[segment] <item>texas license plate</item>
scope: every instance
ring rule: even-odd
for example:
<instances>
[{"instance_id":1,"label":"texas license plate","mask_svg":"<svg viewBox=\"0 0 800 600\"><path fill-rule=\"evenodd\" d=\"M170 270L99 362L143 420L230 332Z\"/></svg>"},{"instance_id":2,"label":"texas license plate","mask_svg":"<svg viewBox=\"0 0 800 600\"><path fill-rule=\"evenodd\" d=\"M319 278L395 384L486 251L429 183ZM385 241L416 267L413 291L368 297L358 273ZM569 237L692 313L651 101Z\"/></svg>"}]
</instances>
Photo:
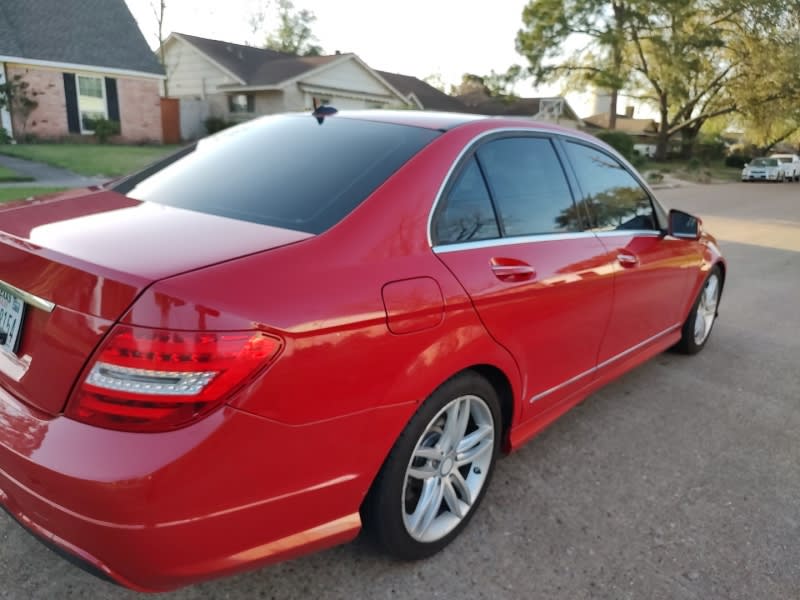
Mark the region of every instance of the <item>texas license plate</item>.
<instances>
[{"instance_id":1,"label":"texas license plate","mask_svg":"<svg viewBox=\"0 0 800 600\"><path fill-rule=\"evenodd\" d=\"M0 350L14 354L18 349L25 309L25 305L22 299L0 284Z\"/></svg>"}]
</instances>

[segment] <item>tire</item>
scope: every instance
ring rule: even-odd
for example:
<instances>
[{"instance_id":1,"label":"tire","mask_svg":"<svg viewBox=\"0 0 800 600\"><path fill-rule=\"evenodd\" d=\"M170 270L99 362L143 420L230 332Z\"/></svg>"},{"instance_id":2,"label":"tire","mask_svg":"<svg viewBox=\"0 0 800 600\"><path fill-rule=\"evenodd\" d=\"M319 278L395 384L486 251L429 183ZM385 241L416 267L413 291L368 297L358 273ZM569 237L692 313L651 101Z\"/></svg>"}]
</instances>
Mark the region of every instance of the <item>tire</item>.
<instances>
[{"instance_id":1,"label":"tire","mask_svg":"<svg viewBox=\"0 0 800 600\"><path fill-rule=\"evenodd\" d=\"M497 393L488 381L473 371L466 371L446 381L430 395L413 416L391 450L362 507L365 531L383 552L400 560L416 560L431 556L449 544L466 526L486 493L493 472L499 449L501 433L501 413Z\"/></svg>"},{"instance_id":2,"label":"tire","mask_svg":"<svg viewBox=\"0 0 800 600\"><path fill-rule=\"evenodd\" d=\"M680 341L673 347L676 351L689 355L697 354L703 349L709 338L718 313L718 309L723 283L722 273L719 266L714 266L705 281L682 328L682 335Z\"/></svg>"}]
</instances>

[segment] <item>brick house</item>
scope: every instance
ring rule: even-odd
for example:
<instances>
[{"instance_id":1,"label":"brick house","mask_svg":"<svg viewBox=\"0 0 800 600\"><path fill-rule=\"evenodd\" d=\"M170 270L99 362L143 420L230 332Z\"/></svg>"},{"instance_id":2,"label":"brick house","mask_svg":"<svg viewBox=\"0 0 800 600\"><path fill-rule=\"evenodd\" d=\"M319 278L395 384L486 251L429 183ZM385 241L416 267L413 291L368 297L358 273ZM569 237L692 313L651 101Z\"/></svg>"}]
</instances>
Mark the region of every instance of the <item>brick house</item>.
<instances>
[{"instance_id":1,"label":"brick house","mask_svg":"<svg viewBox=\"0 0 800 600\"><path fill-rule=\"evenodd\" d=\"M34 98L38 105L25 120L20 114L11 115L7 110L0 111L0 125L18 139L28 135L48 139L92 134L94 120L102 118L120 122L121 140L133 142L162 140L160 97L160 83L164 78L164 71L146 42L124 0L3 0L0 4L0 84L9 81L28 82L28 96Z\"/></svg>"}]
</instances>

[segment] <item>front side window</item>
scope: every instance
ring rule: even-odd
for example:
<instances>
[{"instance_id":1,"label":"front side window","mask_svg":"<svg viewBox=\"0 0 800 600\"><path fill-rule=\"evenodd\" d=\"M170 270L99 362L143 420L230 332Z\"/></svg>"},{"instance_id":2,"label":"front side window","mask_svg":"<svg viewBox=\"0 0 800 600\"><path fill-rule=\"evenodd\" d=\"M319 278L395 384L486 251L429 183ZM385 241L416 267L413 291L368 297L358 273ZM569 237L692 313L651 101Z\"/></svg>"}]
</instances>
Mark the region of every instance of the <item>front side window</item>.
<instances>
[{"instance_id":1,"label":"front side window","mask_svg":"<svg viewBox=\"0 0 800 600\"><path fill-rule=\"evenodd\" d=\"M229 111L232 113L255 113L255 105L254 107L255 100L253 94L237 94L229 96Z\"/></svg>"},{"instance_id":2,"label":"front side window","mask_svg":"<svg viewBox=\"0 0 800 600\"><path fill-rule=\"evenodd\" d=\"M616 160L606 153L583 144L567 141L566 146L568 155L584 195L583 201L590 215L592 229L599 231L622 230L659 230L649 195L633 176Z\"/></svg>"},{"instance_id":3,"label":"front side window","mask_svg":"<svg viewBox=\"0 0 800 600\"><path fill-rule=\"evenodd\" d=\"M484 144L477 152L478 158L484 170L495 204L504 235L509 236L561 233L582 230L582 225L566 177L551 141L546 138L521 137L497 139Z\"/></svg>"},{"instance_id":4,"label":"front side window","mask_svg":"<svg viewBox=\"0 0 800 600\"><path fill-rule=\"evenodd\" d=\"M489 194L474 155L466 164L444 200L443 208L436 215L435 236L437 244L448 244L489 239L499 237L499 230Z\"/></svg>"},{"instance_id":5,"label":"front side window","mask_svg":"<svg viewBox=\"0 0 800 600\"><path fill-rule=\"evenodd\" d=\"M107 119L108 116L103 77L97 77L77 75L77 83L78 103L80 115L81 132L87 134L93 133L95 128L95 122L99 119Z\"/></svg>"}]
</instances>

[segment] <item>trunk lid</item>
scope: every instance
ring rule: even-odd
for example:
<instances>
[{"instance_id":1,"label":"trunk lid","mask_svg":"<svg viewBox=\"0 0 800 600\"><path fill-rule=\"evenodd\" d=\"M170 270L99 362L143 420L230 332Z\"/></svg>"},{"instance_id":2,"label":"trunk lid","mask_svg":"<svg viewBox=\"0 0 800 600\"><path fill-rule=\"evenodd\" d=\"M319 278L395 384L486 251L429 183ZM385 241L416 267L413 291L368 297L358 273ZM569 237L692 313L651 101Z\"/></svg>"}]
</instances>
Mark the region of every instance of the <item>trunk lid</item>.
<instances>
[{"instance_id":1,"label":"trunk lid","mask_svg":"<svg viewBox=\"0 0 800 600\"><path fill-rule=\"evenodd\" d=\"M92 191L81 190L0 207L0 312L0 327L17 331L0 333L16 337L16 348L0 348L0 385L26 403L49 414L61 413L76 379L106 331L120 318L145 288L157 280L309 238L309 234L134 200L107 190Z\"/></svg>"}]
</instances>

